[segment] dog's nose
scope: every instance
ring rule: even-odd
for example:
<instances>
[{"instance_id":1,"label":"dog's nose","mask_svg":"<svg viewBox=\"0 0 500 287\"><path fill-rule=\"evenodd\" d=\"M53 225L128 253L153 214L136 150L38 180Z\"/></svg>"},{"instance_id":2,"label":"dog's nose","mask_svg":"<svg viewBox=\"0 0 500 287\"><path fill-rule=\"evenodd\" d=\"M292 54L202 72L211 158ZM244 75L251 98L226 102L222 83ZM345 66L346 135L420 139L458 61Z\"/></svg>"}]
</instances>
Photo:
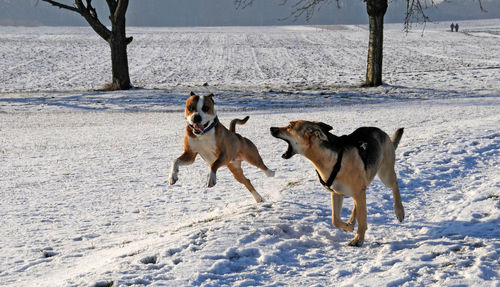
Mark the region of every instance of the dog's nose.
<instances>
[{"instance_id":1,"label":"dog's nose","mask_svg":"<svg viewBox=\"0 0 500 287\"><path fill-rule=\"evenodd\" d=\"M202 117L198 114L196 114L195 116L194 114L193 121L194 123L198 123L202 121Z\"/></svg>"},{"instance_id":2,"label":"dog's nose","mask_svg":"<svg viewBox=\"0 0 500 287\"><path fill-rule=\"evenodd\" d=\"M277 127L272 127L271 126L270 131L273 136L276 136L279 132L279 128Z\"/></svg>"}]
</instances>

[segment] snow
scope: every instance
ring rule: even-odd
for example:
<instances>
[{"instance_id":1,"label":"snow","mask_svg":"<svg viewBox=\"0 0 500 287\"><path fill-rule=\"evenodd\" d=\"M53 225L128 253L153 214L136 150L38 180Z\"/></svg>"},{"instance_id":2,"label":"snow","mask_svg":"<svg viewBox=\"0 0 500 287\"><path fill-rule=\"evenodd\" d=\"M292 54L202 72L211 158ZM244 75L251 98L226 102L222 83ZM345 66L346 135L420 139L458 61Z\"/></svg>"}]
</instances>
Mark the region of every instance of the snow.
<instances>
[{"instance_id":1,"label":"snow","mask_svg":"<svg viewBox=\"0 0 500 287\"><path fill-rule=\"evenodd\" d=\"M457 286L498 286L500 282L500 192L500 130L500 47L498 43L500 20L460 22L461 33L448 33L449 23L437 23L405 34L400 24L385 25L384 86L367 89L356 88L364 76L367 35L366 26L296 27L128 28L134 40L129 49L131 77L138 89L116 92L96 92L109 78L109 53L103 41L87 28L36 27L32 28L0 27L0 184L2 219L0 223L0 286L196 286ZM330 195L319 185L313 167L304 157L296 156L286 161L280 158L287 144L270 136L269 126L282 126L295 119L318 120L334 126L333 134L346 134L361 126L378 126L391 135L399 126L406 129L398 149L396 166L406 217L402 224L394 217L392 193L377 178L367 190L368 228L362 248L346 246L353 235L331 225ZM267 165L277 173L273 179L246 163L244 172L267 202L257 205L246 189L234 179L226 168L219 169L216 187L205 188L209 168L199 158L192 166L180 168L179 181L171 187L167 182L171 162L182 153L185 124L183 106L190 89L202 93L214 92L220 120L227 126L231 119L250 115L250 120L236 130L254 142ZM353 200L346 198L342 212L344 218L350 214Z\"/></svg>"}]
</instances>

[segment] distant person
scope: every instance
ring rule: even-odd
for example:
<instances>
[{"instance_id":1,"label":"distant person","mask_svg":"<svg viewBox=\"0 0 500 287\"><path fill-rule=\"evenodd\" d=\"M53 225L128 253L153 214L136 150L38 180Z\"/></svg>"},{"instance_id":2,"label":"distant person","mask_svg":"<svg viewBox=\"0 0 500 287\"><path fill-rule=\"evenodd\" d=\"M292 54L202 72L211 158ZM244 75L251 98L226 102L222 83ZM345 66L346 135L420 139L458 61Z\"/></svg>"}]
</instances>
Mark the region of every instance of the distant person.
<instances>
[{"instance_id":1,"label":"distant person","mask_svg":"<svg viewBox=\"0 0 500 287\"><path fill-rule=\"evenodd\" d=\"M451 23L450 28L451 28L451 32L455 31L454 30L454 23Z\"/></svg>"},{"instance_id":2,"label":"distant person","mask_svg":"<svg viewBox=\"0 0 500 287\"><path fill-rule=\"evenodd\" d=\"M457 22L455 25L455 31L458 32L459 28L459 26Z\"/></svg>"}]
</instances>

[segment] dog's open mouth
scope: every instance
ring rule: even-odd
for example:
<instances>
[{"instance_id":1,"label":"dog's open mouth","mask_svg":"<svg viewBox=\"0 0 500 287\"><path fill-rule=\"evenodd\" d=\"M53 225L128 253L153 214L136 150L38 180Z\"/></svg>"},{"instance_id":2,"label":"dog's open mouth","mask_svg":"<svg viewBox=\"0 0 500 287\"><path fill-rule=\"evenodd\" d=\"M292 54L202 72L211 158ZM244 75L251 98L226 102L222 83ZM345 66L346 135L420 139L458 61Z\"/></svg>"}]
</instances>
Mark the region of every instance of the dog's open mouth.
<instances>
[{"instance_id":1,"label":"dog's open mouth","mask_svg":"<svg viewBox=\"0 0 500 287\"><path fill-rule=\"evenodd\" d=\"M288 140L284 139L283 140L287 142L288 146L286 151L282 156L283 159L290 159L294 154L295 156L295 153L292 146Z\"/></svg>"},{"instance_id":2,"label":"dog's open mouth","mask_svg":"<svg viewBox=\"0 0 500 287\"><path fill-rule=\"evenodd\" d=\"M296 154L289 140L287 139L285 139L280 136L280 129L276 127L272 127L270 128L271 134L272 136L283 140L286 142L287 142L288 146L286 151L282 156L282 158L287 159L291 158L292 156Z\"/></svg>"},{"instance_id":3,"label":"dog's open mouth","mask_svg":"<svg viewBox=\"0 0 500 287\"><path fill-rule=\"evenodd\" d=\"M196 123L193 124L192 127L194 133L197 134L202 134L207 127L209 123L208 121L206 124Z\"/></svg>"}]
</instances>

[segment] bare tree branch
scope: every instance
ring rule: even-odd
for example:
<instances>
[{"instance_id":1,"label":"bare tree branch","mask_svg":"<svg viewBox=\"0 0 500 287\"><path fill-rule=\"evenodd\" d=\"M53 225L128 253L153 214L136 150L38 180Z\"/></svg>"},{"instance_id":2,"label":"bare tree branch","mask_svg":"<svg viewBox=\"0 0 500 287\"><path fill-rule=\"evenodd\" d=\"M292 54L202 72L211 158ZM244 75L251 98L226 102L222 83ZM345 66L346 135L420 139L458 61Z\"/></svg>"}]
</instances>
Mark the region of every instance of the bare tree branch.
<instances>
[{"instance_id":1,"label":"bare tree branch","mask_svg":"<svg viewBox=\"0 0 500 287\"><path fill-rule=\"evenodd\" d=\"M321 4L330 0L298 0L296 3L292 4L292 8L294 9L291 14L290 16L294 18L294 21L298 20L301 17L305 14L305 18L308 23L311 20L314 15L315 11L319 10L321 8ZM289 0L283 0L282 5L286 4ZM339 0L334 0L338 3Z\"/></svg>"},{"instance_id":2,"label":"bare tree branch","mask_svg":"<svg viewBox=\"0 0 500 287\"><path fill-rule=\"evenodd\" d=\"M406 0L407 6L405 17L404 26L403 30L408 33L411 28L412 23L421 23L425 24L431 20L426 14L425 10L432 6L432 7L436 7L436 4L434 0Z\"/></svg>"},{"instance_id":3,"label":"bare tree branch","mask_svg":"<svg viewBox=\"0 0 500 287\"><path fill-rule=\"evenodd\" d=\"M98 19L97 12L95 8L93 6L92 8L91 1L93 0L86 0L87 4L87 9L89 12L89 13L93 18Z\"/></svg>"},{"instance_id":4,"label":"bare tree branch","mask_svg":"<svg viewBox=\"0 0 500 287\"><path fill-rule=\"evenodd\" d=\"M49 0L41 0L48 3L54 6L64 9L70 10L75 12L80 13L80 11L76 8L75 7L66 5L55 1Z\"/></svg>"},{"instance_id":5,"label":"bare tree branch","mask_svg":"<svg viewBox=\"0 0 500 287\"><path fill-rule=\"evenodd\" d=\"M482 4L482 0L477 0L479 4L481 11L486 12L488 11L486 10L485 10Z\"/></svg>"},{"instance_id":6,"label":"bare tree branch","mask_svg":"<svg viewBox=\"0 0 500 287\"><path fill-rule=\"evenodd\" d=\"M430 19L425 10L431 7L436 7L436 0L405 0L407 5L404 26L404 31L409 31L412 23L426 23L430 21ZM339 9L341 0L295 0L291 5L293 9L290 15L280 20L285 20L291 18L295 21L302 17L308 22L311 20L315 12L321 9L321 5L326 3L335 1ZM238 9L244 9L252 5L256 0L233 0ZM478 2L480 10L487 13L482 3L482 0L472 0ZM281 0L279 5L285 5L293 0ZM454 2L451 0L444 0L447 2ZM362 0L360 1L366 2L366 0Z\"/></svg>"},{"instance_id":7,"label":"bare tree branch","mask_svg":"<svg viewBox=\"0 0 500 287\"><path fill-rule=\"evenodd\" d=\"M115 0L106 0L107 4L108 4L108 8L110 12L110 17L109 15L110 21L114 21L113 20L111 15L113 15L116 9L117 4Z\"/></svg>"},{"instance_id":8,"label":"bare tree branch","mask_svg":"<svg viewBox=\"0 0 500 287\"><path fill-rule=\"evenodd\" d=\"M82 0L75 0L75 3L81 12L80 14L83 16L96 33L102 37L105 41L109 42L111 37L111 32L106 26L101 23L97 17L97 13L95 11L95 7L94 9L91 5L91 1L93 0L87 0L87 7L83 4Z\"/></svg>"},{"instance_id":9,"label":"bare tree branch","mask_svg":"<svg viewBox=\"0 0 500 287\"><path fill-rule=\"evenodd\" d=\"M128 7L129 1L130 0L118 0L117 6L114 14L115 20L118 19L125 17L126 12Z\"/></svg>"},{"instance_id":10,"label":"bare tree branch","mask_svg":"<svg viewBox=\"0 0 500 287\"><path fill-rule=\"evenodd\" d=\"M81 0L75 0L76 7L63 4L59 2L51 0L41 0L54 6L76 12L85 18L85 19L97 34L101 36L105 41L109 42L111 35L111 31L104 25L99 21L97 13L95 8L91 4L92 0L86 0L86 7Z\"/></svg>"},{"instance_id":11,"label":"bare tree branch","mask_svg":"<svg viewBox=\"0 0 500 287\"><path fill-rule=\"evenodd\" d=\"M252 5L253 4L253 0L234 0L235 5L237 8L238 9L244 9Z\"/></svg>"},{"instance_id":12,"label":"bare tree branch","mask_svg":"<svg viewBox=\"0 0 500 287\"><path fill-rule=\"evenodd\" d=\"M316 11L320 10L322 4L334 1L338 4L336 6L340 8L339 0L294 0L296 1L290 5L293 9L289 16L278 20L286 20L293 17L293 21L297 21L301 17L304 15L307 22L311 20L313 16ZM239 9L244 9L250 6L254 3L254 0L234 0L235 5ZM281 7L289 3L289 0L281 0L279 4Z\"/></svg>"}]
</instances>

